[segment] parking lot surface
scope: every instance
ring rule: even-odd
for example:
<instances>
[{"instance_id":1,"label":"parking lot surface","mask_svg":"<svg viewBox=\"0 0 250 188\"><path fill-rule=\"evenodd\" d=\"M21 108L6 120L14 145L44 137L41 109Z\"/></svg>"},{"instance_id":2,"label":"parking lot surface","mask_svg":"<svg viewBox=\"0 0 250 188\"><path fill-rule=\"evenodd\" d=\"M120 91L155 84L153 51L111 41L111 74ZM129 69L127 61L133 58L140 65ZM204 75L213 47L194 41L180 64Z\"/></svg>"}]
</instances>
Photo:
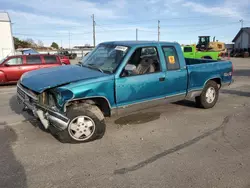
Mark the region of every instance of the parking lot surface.
<instances>
[{"instance_id":1,"label":"parking lot surface","mask_svg":"<svg viewBox=\"0 0 250 188\"><path fill-rule=\"evenodd\" d=\"M55 188L94 187L108 188L115 187L150 187L174 187L178 188L199 187L219 187L246 188L250 187L250 59L232 59L234 66L235 84L221 90L218 103L214 108L206 110L196 108L193 102L185 101L149 109L123 117L107 119L107 128L105 136L100 140L82 144L62 144L47 132L41 129L41 124L23 110L17 103L15 93L15 86L4 86L0 88L0 187L7 188L32 187L39 188L51 187Z\"/></svg>"}]
</instances>

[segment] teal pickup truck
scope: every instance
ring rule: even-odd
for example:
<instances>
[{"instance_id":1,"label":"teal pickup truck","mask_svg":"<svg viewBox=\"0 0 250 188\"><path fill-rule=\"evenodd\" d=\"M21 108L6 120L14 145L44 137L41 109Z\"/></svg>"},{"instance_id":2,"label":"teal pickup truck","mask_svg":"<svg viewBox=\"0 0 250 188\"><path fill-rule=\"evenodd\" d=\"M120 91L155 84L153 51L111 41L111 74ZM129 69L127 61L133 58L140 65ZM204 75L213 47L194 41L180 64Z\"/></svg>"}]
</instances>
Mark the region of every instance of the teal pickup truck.
<instances>
[{"instance_id":1,"label":"teal pickup truck","mask_svg":"<svg viewBox=\"0 0 250 188\"><path fill-rule=\"evenodd\" d=\"M103 137L105 130L105 117L113 116L117 114L134 112L143 109L162 104L166 106L166 102L173 102L188 99L195 99L197 106L205 108L212 108L217 102L219 95L219 89L223 86L231 84L232 80L232 64L229 60L221 62L212 60L192 59L184 59L181 47L178 43L137 41L118 41L101 43L91 52L77 65L62 66L53 68L48 68L32 71L24 74L19 81L17 85L17 99L25 108L30 109L37 118L39 118L45 128L50 130L61 142L85 142L94 140Z\"/></svg>"},{"instance_id":2,"label":"teal pickup truck","mask_svg":"<svg viewBox=\"0 0 250 188\"><path fill-rule=\"evenodd\" d=\"M203 59L207 59L220 60L220 52L212 51L197 51L195 46L191 45L189 46L184 46L182 47L185 59L186 58Z\"/></svg>"}]
</instances>

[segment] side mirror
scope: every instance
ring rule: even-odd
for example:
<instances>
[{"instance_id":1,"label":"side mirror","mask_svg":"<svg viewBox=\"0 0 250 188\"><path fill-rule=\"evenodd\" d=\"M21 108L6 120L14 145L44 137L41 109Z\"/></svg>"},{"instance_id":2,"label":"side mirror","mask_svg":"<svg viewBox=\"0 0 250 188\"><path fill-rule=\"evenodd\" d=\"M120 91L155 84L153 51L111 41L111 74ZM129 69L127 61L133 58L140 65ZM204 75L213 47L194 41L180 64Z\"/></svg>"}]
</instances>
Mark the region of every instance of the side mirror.
<instances>
[{"instance_id":1,"label":"side mirror","mask_svg":"<svg viewBox=\"0 0 250 188\"><path fill-rule=\"evenodd\" d=\"M129 72L134 72L136 70L136 66L131 64L127 64L125 67L125 70Z\"/></svg>"},{"instance_id":2,"label":"side mirror","mask_svg":"<svg viewBox=\"0 0 250 188\"><path fill-rule=\"evenodd\" d=\"M5 63L4 66L8 67L11 66L7 63Z\"/></svg>"}]
</instances>

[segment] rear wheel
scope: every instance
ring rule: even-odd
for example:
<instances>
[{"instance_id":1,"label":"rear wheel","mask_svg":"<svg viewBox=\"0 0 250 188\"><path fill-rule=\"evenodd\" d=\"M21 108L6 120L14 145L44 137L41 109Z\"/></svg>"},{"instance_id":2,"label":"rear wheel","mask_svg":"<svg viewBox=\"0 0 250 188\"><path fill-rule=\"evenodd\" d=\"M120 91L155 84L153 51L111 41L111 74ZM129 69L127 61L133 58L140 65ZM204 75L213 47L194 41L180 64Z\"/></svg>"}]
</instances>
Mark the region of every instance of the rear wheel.
<instances>
[{"instance_id":1,"label":"rear wheel","mask_svg":"<svg viewBox=\"0 0 250 188\"><path fill-rule=\"evenodd\" d=\"M92 141L103 137L105 130L106 126L104 121L104 117L101 111L97 106L89 104L85 104L82 106L72 106L68 111L67 116L70 120L69 125L68 123L68 128L61 132L57 133L57 137L61 142L65 143L69 143L86 142Z\"/></svg>"},{"instance_id":2,"label":"rear wheel","mask_svg":"<svg viewBox=\"0 0 250 188\"><path fill-rule=\"evenodd\" d=\"M219 89L218 84L214 81L210 80L212 81L208 81L201 94L199 97L196 97L196 103L198 107L201 107L206 109L211 108L215 105L218 99L219 95Z\"/></svg>"}]
</instances>

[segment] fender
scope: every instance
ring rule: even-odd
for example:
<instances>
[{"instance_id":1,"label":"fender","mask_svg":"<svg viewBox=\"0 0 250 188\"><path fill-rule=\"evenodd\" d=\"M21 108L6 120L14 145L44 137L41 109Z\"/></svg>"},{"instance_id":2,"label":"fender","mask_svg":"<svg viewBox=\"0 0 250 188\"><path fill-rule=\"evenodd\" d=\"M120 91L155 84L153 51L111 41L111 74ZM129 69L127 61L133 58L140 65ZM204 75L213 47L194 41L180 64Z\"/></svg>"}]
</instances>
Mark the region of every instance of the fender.
<instances>
[{"instance_id":1,"label":"fender","mask_svg":"<svg viewBox=\"0 0 250 188\"><path fill-rule=\"evenodd\" d=\"M206 80L203 86L203 88L204 88L208 81L213 80L214 80L221 86L221 80L222 80L220 76L214 76L216 77L212 77ZM216 81L217 80L219 80L219 83Z\"/></svg>"},{"instance_id":2,"label":"fender","mask_svg":"<svg viewBox=\"0 0 250 188\"><path fill-rule=\"evenodd\" d=\"M110 116L111 114L112 108L109 101L106 97L102 96L92 96L88 97L78 98L72 99L70 100L65 103L63 107L63 111L66 112L67 109L66 109L69 104L75 101L80 101L93 100L93 101L98 103L101 108L101 109L104 113L106 116Z\"/></svg>"}]
</instances>

